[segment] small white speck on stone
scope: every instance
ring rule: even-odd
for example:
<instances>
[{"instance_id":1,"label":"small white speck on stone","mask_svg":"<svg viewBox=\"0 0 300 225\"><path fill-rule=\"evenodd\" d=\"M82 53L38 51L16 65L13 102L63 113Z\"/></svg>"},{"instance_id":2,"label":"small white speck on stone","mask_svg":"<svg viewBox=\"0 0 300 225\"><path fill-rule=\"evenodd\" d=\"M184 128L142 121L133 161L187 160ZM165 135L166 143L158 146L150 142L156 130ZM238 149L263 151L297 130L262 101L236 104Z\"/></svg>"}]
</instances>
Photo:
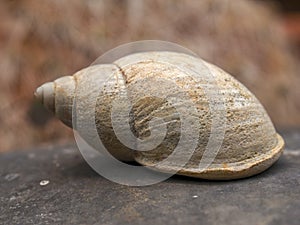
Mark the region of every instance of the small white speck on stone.
<instances>
[{"instance_id":1,"label":"small white speck on stone","mask_svg":"<svg viewBox=\"0 0 300 225\"><path fill-rule=\"evenodd\" d=\"M32 159L36 157L37 156L33 153L29 153L28 156L29 159Z\"/></svg>"},{"instance_id":2,"label":"small white speck on stone","mask_svg":"<svg viewBox=\"0 0 300 225\"><path fill-rule=\"evenodd\" d=\"M9 201L13 201L17 199L15 198L17 197L13 196L11 197L10 197Z\"/></svg>"},{"instance_id":3,"label":"small white speck on stone","mask_svg":"<svg viewBox=\"0 0 300 225\"><path fill-rule=\"evenodd\" d=\"M10 173L12 174L8 174L3 178L8 181L12 181L16 179L21 175L17 173Z\"/></svg>"},{"instance_id":4,"label":"small white speck on stone","mask_svg":"<svg viewBox=\"0 0 300 225\"><path fill-rule=\"evenodd\" d=\"M40 186L45 186L49 184L51 182L48 180L43 180L41 181L40 182Z\"/></svg>"},{"instance_id":5,"label":"small white speck on stone","mask_svg":"<svg viewBox=\"0 0 300 225\"><path fill-rule=\"evenodd\" d=\"M73 154L74 152L75 151L71 148L66 148L61 151L65 154Z\"/></svg>"},{"instance_id":6,"label":"small white speck on stone","mask_svg":"<svg viewBox=\"0 0 300 225\"><path fill-rule=\"evenodd\" d=\"M193 198L198 198L198 195L193 195Z\"/></svg>"}]
</instances>

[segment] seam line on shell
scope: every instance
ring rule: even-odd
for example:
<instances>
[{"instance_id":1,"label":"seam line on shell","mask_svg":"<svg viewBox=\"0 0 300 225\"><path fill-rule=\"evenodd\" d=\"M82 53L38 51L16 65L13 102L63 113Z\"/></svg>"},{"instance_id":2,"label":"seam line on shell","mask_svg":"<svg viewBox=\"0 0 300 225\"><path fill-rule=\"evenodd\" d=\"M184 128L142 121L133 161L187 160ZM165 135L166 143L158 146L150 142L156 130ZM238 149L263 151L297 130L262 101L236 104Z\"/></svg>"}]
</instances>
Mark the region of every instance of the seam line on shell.
<instances>
[{"instance_id":1,"label":"seam line on shell","mask_svg":"<svg viewBox=\"0 0 300 225\"><path fill-rule=\"evenodd\" d=\"M126 85L127 83L127 77L124 71L118 64L114 63L112 64L115 65L117 67L121 74L125 82Z\"/></svg>"},{"instance_id":2,"label":"seam line on shell","mask_svg":"<svg viewBox=\"0 0 300 225\"><path fill-rule=\"evenodd\" d=\"M133 107L132 107L129 114L129 125L131 130L135 137L139 138L138 132L135 127L135 118L133 110ZM124 85L127 90L127 83L128 85L127 77L125 72L118 64L114 63L111 63L117 67L122 76L124 81ZM127 98L128 96L128 91L126 90Z\"/></svg>"}]
</instances>

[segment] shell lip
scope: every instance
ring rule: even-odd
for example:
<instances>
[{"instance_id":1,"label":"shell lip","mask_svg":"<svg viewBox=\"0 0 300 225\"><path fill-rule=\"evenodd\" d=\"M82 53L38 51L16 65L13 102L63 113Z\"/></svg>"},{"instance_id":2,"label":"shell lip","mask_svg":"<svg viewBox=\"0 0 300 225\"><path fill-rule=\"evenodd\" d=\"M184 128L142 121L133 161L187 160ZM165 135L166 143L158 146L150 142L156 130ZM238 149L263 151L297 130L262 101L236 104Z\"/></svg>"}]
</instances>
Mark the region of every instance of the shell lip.
<instances>
[{"instance_id":1,"label":"shell lip","mask_svg":"<svg viewBox=\"0 0 300 225\"><path fill-rule=\"evenodd\" d=\"M184 168L180 169L173 166L167 167L156 166L156 164L152 164L138 157L134 158L137 162L153 170L168 173L175 173L179 175L183 175L193 177L216 180L222 180L237 179L251 176L262 172L268 168L279 159L284 149L285 144L283 139L278 133L276 134L277 140L277 145L272 149L266 153L257 157L251 159L236 163L228 163L225 167L221 167L216 164L207 169L200 171L194 168Z\"/></svg>"}]
</instances>

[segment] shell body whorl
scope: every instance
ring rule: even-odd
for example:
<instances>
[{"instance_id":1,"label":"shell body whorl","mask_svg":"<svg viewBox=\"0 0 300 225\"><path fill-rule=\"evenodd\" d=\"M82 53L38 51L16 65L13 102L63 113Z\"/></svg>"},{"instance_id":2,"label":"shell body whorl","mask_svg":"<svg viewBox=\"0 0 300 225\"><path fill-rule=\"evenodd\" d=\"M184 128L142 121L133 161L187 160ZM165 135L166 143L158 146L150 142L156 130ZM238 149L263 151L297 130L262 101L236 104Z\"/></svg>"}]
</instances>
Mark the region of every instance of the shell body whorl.
<instances>
[{"instance_id":1,"label":"shell body whorl","mask_svg":"<svg viewBox=\"0 0 300 225\"><path fill-rule=\"evenodd\" d=\"M95 65L78 72L72 76L60 78L37 89L36 96L67 125L72 127L72 113L75 95L79 95L83 106L80 112L81 125L87 132L82 136L91 144L96 137L89 136L89 123L95 122L99 137L105 146L113 156L121 160L134 160L155 170L169 173L176 172L182 175L211 179L232 179L250 176L262 172L274 163L282 153L284 145L284 141L277 133L269 117L260 103L256 98L247 88L221 69L198 58L185 54L170 52L146 52L126 56L111 64ZM130 126L130 130L136 138L146 139L158 131L166 128L166 135L160 144L150 151L135 151L123 144L115 134L112 118L113 103L120 95L129 99L132 104L130 111L129 118L115 117L120 121L126 119ZM183 167L179 166L187 151L182 150L173 156L171 162L160 164L160 162L169 157L180 141L183 122L178 112L186 112L186 114L191 120L197 118L198 130L197 134L198 140L190 158ZM226 122L223 139L217 154L210 165L204 170L199 170L199 164L203 156L210 137L213 124L211 104L223 106L214 108L214 115L225 116ZM125 101L120 101L116 108L126 108ZM97 98L94 102L88 97L97 91ZM190 135L184 142L194 142L194 136ZM211 102L205 88L214 96L213 102ZM105 82L105 87L101 91L97 86ZM180 100L184 93L188 95L188 100ZM184 108L191 103L195 108L194 112L191 108ZM207 76L213 76L213 81L209 83ZM153 124L152 118L162 118ZM177 104L171 105L166 96ZM119 128L125 135L128 130ZM221 133L221 127L214 130ZM95 114L94 121L89 119ZM206 74L208 70L210 74ZM98 74L106 74L102 76Z\"/></svg>"}]
</instances>

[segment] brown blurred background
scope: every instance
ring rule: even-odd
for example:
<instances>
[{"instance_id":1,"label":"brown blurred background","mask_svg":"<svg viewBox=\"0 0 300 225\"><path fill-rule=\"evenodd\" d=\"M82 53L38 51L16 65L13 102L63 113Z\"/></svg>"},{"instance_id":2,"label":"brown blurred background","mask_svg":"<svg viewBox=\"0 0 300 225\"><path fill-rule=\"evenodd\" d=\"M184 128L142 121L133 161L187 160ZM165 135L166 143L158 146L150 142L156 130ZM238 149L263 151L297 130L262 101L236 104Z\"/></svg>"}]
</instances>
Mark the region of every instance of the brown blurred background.
<instances>
[{"instance_id":1,"label":"brown blurred background","mask_svg":"<svg viewBox=\"0 0 300 225\"><path fill-rule=\"evenodd\" d=\"M89 65L99 56L108 50L121 44L142 39L157 39L175 42L189 48L203 58L218 65L229 72L248 87L262 102L278 129L300 126L300 77L299 72L300 32L300 4L298 0L267 1L251 0L133 0L46 0L42 1L32 0L1 0L0 5L0 43L1 47L0 58L0 151L24 149L44 143L68 142L72 137L72 131L56 120L39 104L33 100L33 93L38 85L64 75L69 75Z\"/></svg>"}]
</instances>

